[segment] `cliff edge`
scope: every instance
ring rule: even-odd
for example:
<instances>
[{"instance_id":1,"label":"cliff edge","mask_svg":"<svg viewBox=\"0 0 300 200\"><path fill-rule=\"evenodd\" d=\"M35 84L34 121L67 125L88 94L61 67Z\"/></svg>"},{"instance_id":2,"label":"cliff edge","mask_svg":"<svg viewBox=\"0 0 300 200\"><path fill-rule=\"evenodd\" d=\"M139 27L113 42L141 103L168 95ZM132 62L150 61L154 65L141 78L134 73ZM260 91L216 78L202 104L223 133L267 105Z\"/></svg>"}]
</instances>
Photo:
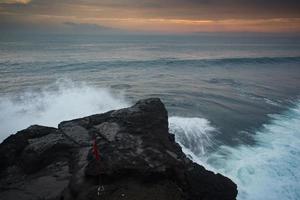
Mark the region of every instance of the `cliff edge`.
<instances>
[{"instance_id":1,"label":"cliff edge","mask_svg":"<svg viewBox=\"0 0 300 200\"><path fill-rule=\"evenodd\" d=\"M94 200L98 199L113 200L121 199L138 200L230 200L237 198L237 186L229 179L219 174L215 174L188 159L182 151L180 146L175 142L174 135L170 134L168 128L168 115L164 105L159 99L154 98L139 101L131 107L107 112L69 121L61 122L57 128L46 127L35 125L10 136L0 144L0 199L11 200Z\"/></svg>"}]
</instances>

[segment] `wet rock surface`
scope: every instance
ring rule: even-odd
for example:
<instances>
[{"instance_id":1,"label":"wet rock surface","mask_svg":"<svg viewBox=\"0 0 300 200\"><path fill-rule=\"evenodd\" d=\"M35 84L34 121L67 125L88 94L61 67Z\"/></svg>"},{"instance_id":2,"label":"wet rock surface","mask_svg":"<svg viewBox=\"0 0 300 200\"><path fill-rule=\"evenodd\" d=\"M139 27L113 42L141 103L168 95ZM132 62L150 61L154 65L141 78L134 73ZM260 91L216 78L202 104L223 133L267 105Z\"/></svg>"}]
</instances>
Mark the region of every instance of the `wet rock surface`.
<instances>
[{"instance_id":1,"label":"wet rock surface","mask_svg":"<svg viewBox=\"0 0 300 200\"><path fill-rule=\"evenodd\" d=\"M0 144L0 199L61 200L105 199L110 200L120 199L141 200L168 199L172 200L203 199L214 199L218 200L235 199L237 192L237 187L231 180L219 174L215 174L194 163L185 156L180 147L175 141L174 136L168 132L168 117L167 112L163 104L159 99L154 98L139 101L133 107L108 112L103 114L99 114L60 123L58 129L54 128L34 125L9 137ZM99 153L100 159L95 158L95 147Z\"/></svg>"}]
</instances>

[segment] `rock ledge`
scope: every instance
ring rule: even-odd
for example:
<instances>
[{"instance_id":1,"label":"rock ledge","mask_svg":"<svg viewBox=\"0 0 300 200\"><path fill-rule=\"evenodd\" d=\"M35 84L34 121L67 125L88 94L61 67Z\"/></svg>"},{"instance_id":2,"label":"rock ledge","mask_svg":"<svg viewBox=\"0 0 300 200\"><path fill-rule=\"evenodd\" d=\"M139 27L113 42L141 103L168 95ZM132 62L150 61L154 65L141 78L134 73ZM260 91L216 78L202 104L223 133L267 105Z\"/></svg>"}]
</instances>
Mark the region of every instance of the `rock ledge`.
<instances>
[{"instance_id":1,"label":"rock ledge","mask_svg":"<svg viewBox=\"0 0 300 200\"><path fill-rule=\"evenodd\" d=\"M0 144L0 199L11 200L19 199L24 200L94 200L98 199L113 200L119 199L140 200L224 200L235 199L237 194L237 186L229 179L219 174L215 174L188 159L182 151L180 146L175 142L174 136L168 132L168 117L166 109L160 99L153 98L139 101L134 106L127 108L59 123L58 129L35 125L10 136ZM100 153L100 160L96 159L93 153L93 138Z\"/></svg>"}]
</instances>

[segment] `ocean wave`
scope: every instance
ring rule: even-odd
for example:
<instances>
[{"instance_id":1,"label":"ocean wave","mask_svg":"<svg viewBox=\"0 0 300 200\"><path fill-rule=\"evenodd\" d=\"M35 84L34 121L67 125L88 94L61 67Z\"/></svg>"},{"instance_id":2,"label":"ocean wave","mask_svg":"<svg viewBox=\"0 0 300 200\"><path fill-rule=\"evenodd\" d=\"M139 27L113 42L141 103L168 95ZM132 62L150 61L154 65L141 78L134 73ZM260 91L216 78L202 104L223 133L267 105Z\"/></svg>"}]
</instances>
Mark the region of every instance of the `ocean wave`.
<instances>
[{"instance_id":1,"label":"ocean wave","mask_svg":"<svg viewBox=\"0 0 300 200\"><path fill-rule=\"evenodd\" d=\"M248 64L262 64L295 63L300 63L300 56L298 57L239 57L217 58L206 58L192 59L170 58L163 58L144 60L119 60L99 61L95 61L87 62L95 66L125 67L138 66L142 67L153 66L168 66L179 65L182 67L183 64L187 66L198 66L203 67L215 65Z\"/></svg>"},{"instance_id":2,"label":"ocean wave","mask_svg":"<svg viewBox=\"0 0 300 200\"><path fill-rule=\"evenodd\" d=\"M13 62L4 60L0 62L0 69L2 65L6 67L9 66L13 67L24 66L43 66L52 68L57 69L64 70L64 68L68 68L69 71L73 68L78 69L83 69L87 67L87 66L92 67L127 67L138 66L143 67L152 66L150 67L157 66L161 67L164 66L176 66L178 65L182 67L183 63L186 66L192 66L205 67L219 65L252 64L269 64L292 63L300 63L300 56L293 57L238 57L216 58L206 58L192 59L170 58L163 58L144 60L134 59L128 60L119 60L115 59L109 60L87 60L82 62L60 61L57 62L52 60L48 61L21 61L23 60Z\"/></svg>"},{"instance_id":3,"label":"ocean wave","mask_svg":"<svg viewBox=\"0 0 300 200\"><path fill-rule=\"evenodd\" d=\"M50 86L53 89L45 88L39 92L26 92L16 97L4 97L0 98L0 142L8 136L33 124L57 127L58 123L64 120L82 117L93 114L106 112L113 109L117 109L129 106L129 104L122 94L114 94L109 90L105 88L96 88L88 85L82 84L79 85L71 82L60 82L55 84L55 86ZM52 87L58 87L54 90Z\"/></svg>"},{"instance_id":4,"label":"ocean wave","mask_svg":"<svg viewBox=\"0 0 300 200\"><path fill-rule=\"evenodd\" d=\"M186 123L182 127L180 120L171 120L171 124L174 123L183 129L184 137L189 138L186 140L192 140L191 144L199 146L196 147L182 143L182 138L177 136L177 141L183 146L183 150L196 162L203 165L212 171L221 173L231 178L238 186L238 199L243 200L267 200L282 199L295 200L300 199L300 173L299 169L300 163L300 102L295 107L282 114L271 115L272 120L258 131L254 134L255 145L241 145L236 147L224 146L220 146L217 151L210 154L197 153L194 148L207 148L201 143L195 142L195 135L202 139L207 140L205 136L210 134L205 133L207 122L204 126L200 122L198 131L193 130L194 124L190 125Z\"/></svg>"},{"instance_id":5,"label":"ocean wave","mask_svg":"<svg viewBox=\"0 0 300 200\"><path fill-rule=\"evenodd\" d=\"M300 57L237 57L235 58L227 58L213 59L209 59L205 60L206 62L216 64L255 64L255 63L259 64L263 64L282 63L299 63L300 61Z\"/></svg>"},{"instance_id":6,"label":"ocean wave","mask_svg":"<svg viewBox=\"0 0 300 200\"><path fill-rule=\"evenodd\" d=\"M239 196L239 200L259 200L288 199L293 200L300 199L300 173L299 169L300 163L300 102L296 106L283 114L270 116L272 119L269 123L264 125L262 129L256 132L254 136L255 145L241 145L236 147L224 146L214 149L217 145L214 139L215 134L219 134L218 129L213 126L207 119L196 117L192 118L175 116L169 118L169 124L170 132L175 134L176 141L181 145L184 153L196 162L204 166L208 169L212 171L221 173L229 177L238 184ZM105 88L96 88L88 85L65 82L58 82L55 87L46 88L40 92L28 92L16 97L4 97L0 98L0 141L10 134L34 124L38 124L56 127L59 122L63 120L76 118L129 106L130 104L122 94L114 94L112 91Z\"/></svg>"},{"instance_id":7,"label":"ocean wave","mask_svg":"<svg viewBox=\"0 0 300 200\"><path fill-rule=\"evenodd\" d=\"M213 138L217 131L210 123L207 119L194 117L195 118L190 118L174 116L169 118L169 126L170 132L174 134L177 142L182 146L183 150L191 159L196 160L202 164L204 164L203 159L198 159L198 157L204 158L207 154L210 148L212 148L214 144Z\"/></svg>"}]
</instances>

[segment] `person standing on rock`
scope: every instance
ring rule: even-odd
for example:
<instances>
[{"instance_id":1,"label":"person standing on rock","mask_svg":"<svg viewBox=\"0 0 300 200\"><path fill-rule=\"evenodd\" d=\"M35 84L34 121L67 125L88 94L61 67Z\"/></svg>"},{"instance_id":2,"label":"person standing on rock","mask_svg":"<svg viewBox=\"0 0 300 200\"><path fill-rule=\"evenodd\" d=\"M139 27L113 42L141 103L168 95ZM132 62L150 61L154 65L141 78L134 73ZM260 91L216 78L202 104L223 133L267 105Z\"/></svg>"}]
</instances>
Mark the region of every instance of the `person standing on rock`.
<instances>
[{"instance_id":1,"label":"person standing on rock","mask_svg":"<svg viewBox=\"0 0 300 200\"><path fill-rule=\"evenodd\" d=\"M100 154L96 139L96 136L94 136L93 143L92 152L97 162L100 162Z\"/></svg>"},{"instance_id":2,"label":"person standing on rock","mask_svg":"<svg viewBox=\"0 0 300 200\"><path fill-rule=\"evenodd\" d=\"M95 135L93 139L92 152L97 163L98 165L99 163L99 171L100 169L100 154L99 149L97 143L96 137ZM102 183L101 178L99 174L99 185L97 189L97 196L100 196L101 192L104 192L104 187L101 183L101 181Z\"/></svg>"}]
</instances>

